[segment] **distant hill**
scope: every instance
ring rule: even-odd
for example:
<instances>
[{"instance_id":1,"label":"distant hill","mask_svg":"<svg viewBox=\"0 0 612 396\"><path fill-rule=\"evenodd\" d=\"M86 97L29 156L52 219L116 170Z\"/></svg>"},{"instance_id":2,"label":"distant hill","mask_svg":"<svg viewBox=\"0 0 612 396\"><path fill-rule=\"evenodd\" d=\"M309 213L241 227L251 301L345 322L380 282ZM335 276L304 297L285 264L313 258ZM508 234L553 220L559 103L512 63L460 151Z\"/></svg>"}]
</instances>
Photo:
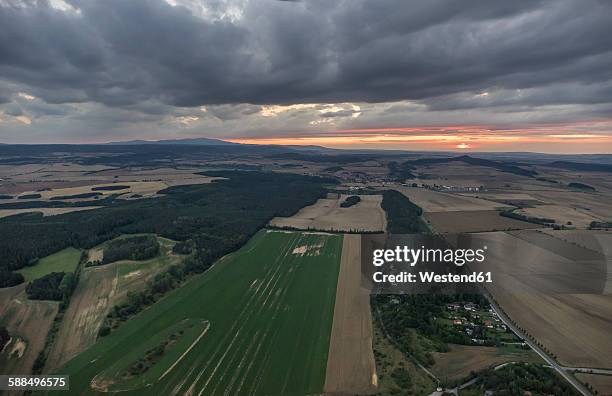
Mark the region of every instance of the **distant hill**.
<instances>
[{"instance_id":1,"label":"distant hill","mask_svg":"<svg viewBox=\"0 0 612 396\"><path fill-rule=\"evenodd\" d=\"M218 139L208 138L193 138L189 139L172 139L151 141L145 140L138 140L124 141L110 142L106 145L146 145L144 144L153 145L225 145L223 146L232 145L239 145L239 143L235 143L222 140Z\"/></svg>"},{"instance_id":2,"label":"distant hill","mask_svg":"<svg viewBox=\"0 0 612 396\"><path fill-rule=\"evenodd\" d=\"M612 173L612 165L604 164L590 163L586 163L567 161L556 161L545 165L547 166L565 169L578 171L597 172L605 172Z\"/></svg>"},{"instance_id":3,"label":"distant hill","mask_svg":"<svg viewBox=\"0 0 612 396\"><path fill-rule=\"evenodd\" d=\"M510 163L479 158L471 157L467 155L447 158L424 158L411 161L407 161L402 164L405 166L415 166L433 164L437 164L455 162L463 162L472 165L493 168L500 171L530 177L536 176L537 172L514 165Z\"/></svg>"},{"instance_id":4,"label":"distant hill","mask_svg":"<svg viewBox=\"0 0 612 396\"><path fill-rule=\"evenodd\" d=\"M338 155L316 154L318 153L282 152L284 153L271 154L266 156L267 158L279 160L290 160L320 163L339 163L343 164L363 162L375 159L375 157L371 155L345 154Z\"/></svg>"}]
</instances>

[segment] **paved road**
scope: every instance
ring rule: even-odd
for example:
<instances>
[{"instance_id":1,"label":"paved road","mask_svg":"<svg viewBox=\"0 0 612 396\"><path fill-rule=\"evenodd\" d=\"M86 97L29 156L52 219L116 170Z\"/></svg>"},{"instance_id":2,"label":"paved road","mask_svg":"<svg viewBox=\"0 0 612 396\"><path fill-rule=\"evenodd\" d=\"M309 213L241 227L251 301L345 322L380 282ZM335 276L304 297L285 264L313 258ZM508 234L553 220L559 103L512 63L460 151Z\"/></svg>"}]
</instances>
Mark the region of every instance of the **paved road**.
<instances>
[{"instance_id":1,"label":"paved road","mask_svg":"<svg viewBox=\"0 0 612 396\"><path fill-rule=\"evenodd\" d=\"M606 375L612 375L612 369L595 368L583 367L577 367L561 366L564 370L574 372L593 374Z\"/></svg>"}]
</instances>

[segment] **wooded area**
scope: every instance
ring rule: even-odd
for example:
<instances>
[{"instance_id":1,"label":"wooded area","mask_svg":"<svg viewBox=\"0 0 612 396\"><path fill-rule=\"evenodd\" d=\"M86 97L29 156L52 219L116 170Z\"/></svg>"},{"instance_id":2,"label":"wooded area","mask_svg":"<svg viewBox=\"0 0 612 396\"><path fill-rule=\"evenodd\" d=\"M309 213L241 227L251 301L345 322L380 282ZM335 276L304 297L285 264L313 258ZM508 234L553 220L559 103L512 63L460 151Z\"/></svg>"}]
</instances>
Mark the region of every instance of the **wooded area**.
<instances>
[{"instance_id":1,"label":"wooded area","mask_svg":"<svg viewBox=\"0 0 612 396\"><path fill-rule=\"evenodd\" d=\"M20 280L9 272L24 267L33 259L46 256L69 246L87 249L123 234L140 233L153 233L178 241L192 240L196 248L194 255L186 265L187 271L201 271L220 256L236 249L244 243L259 229L275 216L291 216L304 206L313 204L317 199L325 196L324 184L335 183L332 179L286 174L239 171L211 171L202 173L207 176L227 178L210 184L172 187L162 191L163 197L133 201L106 201L102 208L85 212L75 212L49 217L34 214L7 217L0 220L0 280L4 281L0 286L7 286Z\"/></svg>"}]
</instances>

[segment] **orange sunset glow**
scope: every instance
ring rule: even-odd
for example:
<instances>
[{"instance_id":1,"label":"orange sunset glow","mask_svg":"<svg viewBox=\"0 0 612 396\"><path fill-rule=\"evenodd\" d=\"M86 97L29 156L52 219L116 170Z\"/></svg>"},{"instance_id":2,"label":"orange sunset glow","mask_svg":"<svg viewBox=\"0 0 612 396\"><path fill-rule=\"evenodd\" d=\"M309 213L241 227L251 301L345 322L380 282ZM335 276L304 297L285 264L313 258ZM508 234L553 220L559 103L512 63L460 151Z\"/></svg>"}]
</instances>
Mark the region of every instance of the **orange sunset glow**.
<instances>
[{"instance_id":1,"label":"orange sunset glow","mask_svg":"<svg viewBox=\"0 0 612 396\"><path fill-rule=\"evenodd\" d=\"M612 146L612 137L609 133L612 129L612 123L608 121L586 121L581 123L536 125L523 128L497 128L490 126L469 125L461 126L455 125L451 126L386 128L366 128L304 133L303 135L254 138L250 137L227 139L232 142L250 144L301 145L316 145L339 148L388 148L442 150L473 150L510 151L515 149L520 150L523 145L537 147L546 152L600 152L609 151Z\"/></svg>"}]
</instances>

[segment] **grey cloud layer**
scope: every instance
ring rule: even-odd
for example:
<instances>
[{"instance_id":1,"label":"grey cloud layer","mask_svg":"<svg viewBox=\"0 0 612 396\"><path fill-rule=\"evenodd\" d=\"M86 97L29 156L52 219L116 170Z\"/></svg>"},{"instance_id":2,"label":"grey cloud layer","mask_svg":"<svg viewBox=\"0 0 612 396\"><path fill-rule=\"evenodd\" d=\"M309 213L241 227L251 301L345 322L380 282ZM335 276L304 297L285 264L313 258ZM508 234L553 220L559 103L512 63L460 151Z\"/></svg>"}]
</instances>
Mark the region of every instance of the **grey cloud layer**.
<instances>
[{"instance_id":1,"label":"grey cloud layer","mask_svg":"<svg viewBox=\"0 0 612 396\"><path fill-rule=\"evenodd\" d=\"M318 0L298 2L276 1L220 0L200 2L193 0L73 0L39 1L0 0L0 104L3 114L60 115L76 108L81 116L98 103L121 112L119 118L133 114L137 123L146 120L159 124L169 115L180 117L199 112L198 106L210 106L209 118L226 121L249 117L259 109L250 105L312 103L417 101L429 112L471 109L487 113L491 107L503 112L524 111L528 107L573 105L572 112L591 117L610 115L612 96L612 2L595 0L515 1L511 2L430 0L426 1ZM349 117L355 112L349 109L342 112L322 114L321 118ZM16 101L17 92L27 92L41 101ZM217 107L234 104L251 104L246 106Z\"/></svg>"}]
</instances>

